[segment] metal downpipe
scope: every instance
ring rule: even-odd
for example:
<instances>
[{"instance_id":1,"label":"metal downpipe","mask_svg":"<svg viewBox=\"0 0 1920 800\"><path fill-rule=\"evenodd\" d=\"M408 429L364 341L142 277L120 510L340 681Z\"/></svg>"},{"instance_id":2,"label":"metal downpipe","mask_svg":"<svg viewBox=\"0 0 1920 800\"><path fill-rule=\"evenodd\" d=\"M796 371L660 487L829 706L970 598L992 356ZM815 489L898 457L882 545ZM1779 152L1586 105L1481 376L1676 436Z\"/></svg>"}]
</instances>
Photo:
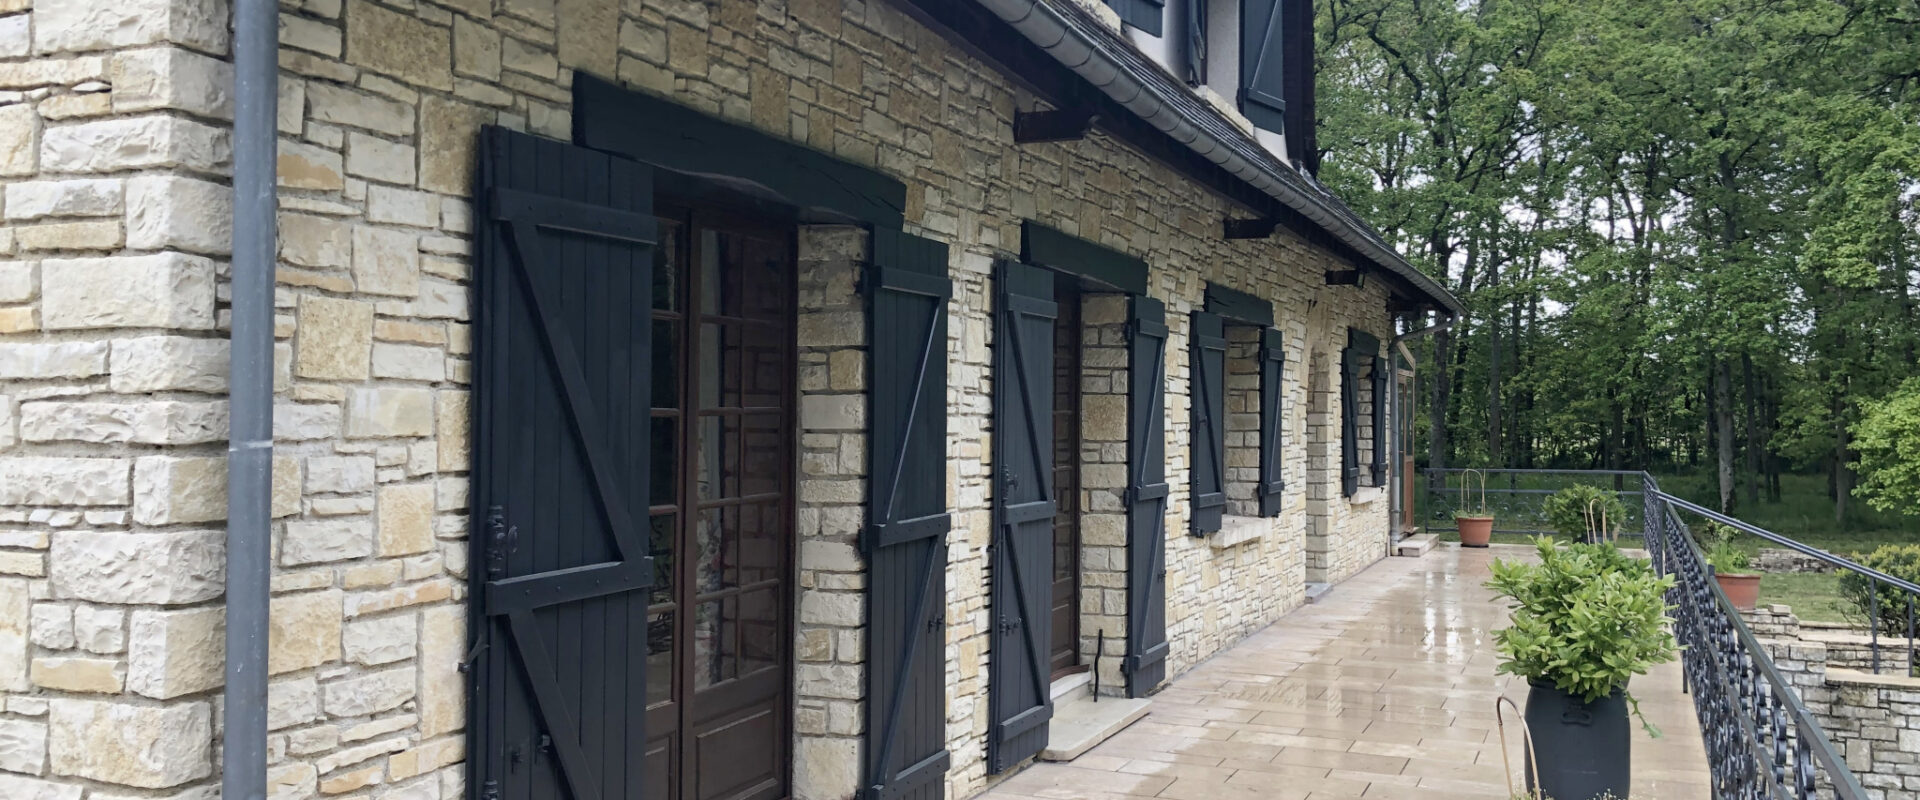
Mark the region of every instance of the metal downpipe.
<instances>
[{"instance_id":1,"label":"metal downpipe","mask_svg":"<svg viewBox=\"0 0 1920 800\"><path fill-rule=\"evenodd\" d=\"M234 7L235 119L233 133L233 230L226 568L225 651L221 797L227 800L265 800L268 669L273 380L273 294L276 253L276 179L278 64L278 8L274 0L236 0Z\"/></svg>"}]
</instances>

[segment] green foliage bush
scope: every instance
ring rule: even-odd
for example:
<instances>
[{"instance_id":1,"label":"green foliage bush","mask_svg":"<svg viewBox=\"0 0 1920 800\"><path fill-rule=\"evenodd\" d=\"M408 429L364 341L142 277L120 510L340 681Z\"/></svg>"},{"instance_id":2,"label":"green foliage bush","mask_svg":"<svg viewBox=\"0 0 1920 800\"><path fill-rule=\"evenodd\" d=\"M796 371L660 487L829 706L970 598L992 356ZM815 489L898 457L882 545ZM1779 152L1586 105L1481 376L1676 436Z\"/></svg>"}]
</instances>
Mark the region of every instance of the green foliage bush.
<instances>
[{"instance_id":1,"label":"green foliage bush","mask_svg":"<svg viewBox=\"0 0 1920 800\"><path fill-rule=\"evenodd\" d=\"M1605 536L1593 536L1618 529L1627 516L1627 511L1615 492L1584 484L1576 484L1563 489L1542 502L1542 510L1554 530L1562 536L1580 540L1594 540Z\"/></svg>"},{"instance_id":2,"label":"green foliage bush","mask_svg":"<svg viewBox=\"0 0 1920 800\"><path fill-rule=\"evenodd\" d=\"M1852 428L1854 449L1861 455L1855 465L1863 480L1854 492L1876 509L1920 515L1920 378L1908 379L1897 391L1882 400L1863 404L1863 417Z\"/></svg>"},{"instance_id":3,"label":"green foliage bush","mask_svg":"<svg viewBox=\"0 0 1920 800\"><path fill-rule=\"evenodd\" d=\"M1858 574L1845 570L1839 572L1839 590L1843 599L1857 611L1860 619L1872 619L1875 615L1874 593L1878 594L1877 605L1879 630L1885 634L1902 636L1906 635L1908 593ZM1855 556L1855 560L1870 568L1913 583L1920 583L1920 545L1886 545L1865 556ZM1920 614L1920 598L1914 598L1916 614Z\"/></svg>"},{"instance_id":4,"label":"green foliage bush","mask_svg":"<svg viewBox=\"0 0 1920 800\"><path fill-rule=\"evenodd\" d=\"M1666 623L1665 593L1675 584L1671 577L1656 574L1649 563L1630 558L1610 543L1557 545L1549 536L1536 539L1540 564L1494 560L1488 587L1515 602L1509 627L1495 632L1496 647L1502 658L1496 672L1548 683L1589 703L1624 687L1630 678L1676 657L1677 644Z\"/></svg>"},{"instance_id":5,"label":"green foliage bush","mask_svg":"<svg viewBox=\"0 0 1920 800\"><path fill-rule=\"evenodd\" d=\"M1734 575L1747 574L1751 561L1746 552L1733 545L1730 540L1723 538L1713 543L1706 554L1707 560L1717 574Z\"/></svg>"}]
</instances>

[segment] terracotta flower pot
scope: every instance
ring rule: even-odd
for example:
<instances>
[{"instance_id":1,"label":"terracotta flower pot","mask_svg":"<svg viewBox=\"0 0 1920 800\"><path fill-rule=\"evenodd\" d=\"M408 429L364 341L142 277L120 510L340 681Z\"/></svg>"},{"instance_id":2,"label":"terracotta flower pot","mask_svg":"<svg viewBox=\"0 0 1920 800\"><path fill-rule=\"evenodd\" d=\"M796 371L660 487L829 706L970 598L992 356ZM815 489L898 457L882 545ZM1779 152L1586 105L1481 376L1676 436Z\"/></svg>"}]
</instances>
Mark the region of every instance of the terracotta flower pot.
<instances>
[{"instance_id":1,"label":"terracotta flower pot","mask_svg":"<svg viewBox=\"0 0 1920 800\"><path fill-rule=\"evenodd\" d=\"M1761 577L1759 573L1747 574L1734 574L1716 573L1715 578L1723 592L1738 610L1753 610L1757 604Z\"/></svg>"},{"instance_id":2,"label":"terracotta flower pot","mask_svg":"<svg viewBox=\"0 0 1920 800\"><path fill-rule=\"evenodd\" d=\"M1487 547L1490 542L1494 519L1491 515L1485 516L1455 516L1462 547Z\"/></svg>"}]
</instances>

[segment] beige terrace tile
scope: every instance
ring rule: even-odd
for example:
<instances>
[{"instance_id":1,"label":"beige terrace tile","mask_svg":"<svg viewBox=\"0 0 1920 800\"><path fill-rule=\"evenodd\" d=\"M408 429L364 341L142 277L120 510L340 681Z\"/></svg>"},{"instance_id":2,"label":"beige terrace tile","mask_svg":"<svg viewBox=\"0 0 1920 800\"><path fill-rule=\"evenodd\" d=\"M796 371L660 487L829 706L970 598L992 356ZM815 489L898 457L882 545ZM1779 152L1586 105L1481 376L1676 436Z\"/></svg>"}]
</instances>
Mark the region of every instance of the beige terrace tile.
<instances>
[{"instance_id":1,"label":"beige terrace tile","mask_svg":"<svg viewBox=\"0 0 1920 800\"><path fill-rule=\"evenodd\" d=\"M1482 586L1492 554L1449 547L1419 559L1388 559L1349 580L1320 604L1304 607L1174 681L1157 698L1149 717L1070 764L1040 763L1002 782L984 797L991 800L1128 800L1155 795L1166 800L1376 800L1382 798L1505 800L1505 782L1492 705L1502 694L1524 703L1525 683L1496 675L1491 631L1505 625L1505 611ZM1645 710L1666 735L1657 743L1634 729L1634 800L1692 800L1709 796L1704 755L1690 700L1679 692L1678 666L1665 665L1632 685Z\"/></svg>"}]
</instances>

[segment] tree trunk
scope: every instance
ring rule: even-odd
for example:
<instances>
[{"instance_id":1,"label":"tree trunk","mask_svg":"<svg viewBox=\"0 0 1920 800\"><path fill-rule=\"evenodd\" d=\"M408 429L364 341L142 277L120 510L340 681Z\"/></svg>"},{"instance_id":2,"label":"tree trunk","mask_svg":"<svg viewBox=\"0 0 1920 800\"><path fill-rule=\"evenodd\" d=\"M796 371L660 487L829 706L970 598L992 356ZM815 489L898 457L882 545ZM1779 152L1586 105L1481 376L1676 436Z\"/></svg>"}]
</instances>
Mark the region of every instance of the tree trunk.
<instances>
[{"instance_id":1,"label":"tree trunk","mask_svg":"<svg viewBox=\"0 0 1920 800\"><path fill-rule=\"evenodd\" d=\"M1714 373L1714 417L1719 497L1719 511L1724 514L1732 515L1735 507L1734 457L1733 442L1733 410L1731 396L1731 385L1730 364L1724 360L1716 359L1712 362Z\"/></svg>"},{"instance_id":2,"label":"tree trunk","mask_svg":"<svg viewBox=\"0 0 1920 800\"><path fill-rule=\"evenodd\" d=\"M1759 503L1759 481L1763 451L1760 438L1756 397L1757 393L1755 371L1751 354L1743 353L1741 358L1743 371L1745 423L1744 440L1745 464L1745 486L1749 507Z\"/></svg>"}]
</instances>

